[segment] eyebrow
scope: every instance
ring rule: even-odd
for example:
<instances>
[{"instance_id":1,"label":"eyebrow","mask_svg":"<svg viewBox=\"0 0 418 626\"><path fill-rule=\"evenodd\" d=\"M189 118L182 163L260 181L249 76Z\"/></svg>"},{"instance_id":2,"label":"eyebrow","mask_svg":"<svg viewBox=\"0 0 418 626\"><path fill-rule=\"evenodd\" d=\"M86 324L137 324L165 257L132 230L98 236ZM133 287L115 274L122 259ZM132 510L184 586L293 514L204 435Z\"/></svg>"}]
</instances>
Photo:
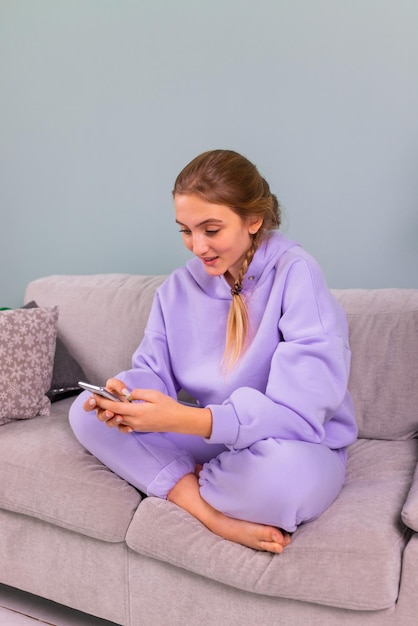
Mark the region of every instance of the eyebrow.
<instances>
[{"instance_id":1,"label":"eyebrow","mask_svg":"<svg viewBox=\"0 0 418 626\"><path fill-rule=\"evenodd\" d=\"M200 227L209 224L207 223L218 224L223 224L223 221L218 219L213 218L209 218L205 220L196 225L196 227ZM175 222L180 225L184 226L186 225L182 223L176 219Z\"/></svg>"}]
</instances>

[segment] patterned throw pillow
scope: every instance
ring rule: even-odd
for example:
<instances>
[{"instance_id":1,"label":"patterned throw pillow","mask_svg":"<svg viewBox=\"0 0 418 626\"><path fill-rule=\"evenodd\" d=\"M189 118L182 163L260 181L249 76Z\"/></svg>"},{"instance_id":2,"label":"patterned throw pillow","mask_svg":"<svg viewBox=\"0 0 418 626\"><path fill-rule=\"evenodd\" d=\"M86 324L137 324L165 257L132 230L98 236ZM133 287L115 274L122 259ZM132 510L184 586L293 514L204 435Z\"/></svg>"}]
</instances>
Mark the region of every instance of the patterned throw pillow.
<instances>
[{"instance_id":1,"label":"patterned throw pillow","mask_svg":"<svg viewBox=\"0 0 418 626\"><path fill-rule=\"evenodd\" d=\"M77 395L83 391L78 385L78 381L82 380L86 380L86 376L80 365L70 353L63 341L57 336L51 387L47 394L52 403L71 396ZM35 301L31 301L23 306L23 309L39 307Z\"/></svg>"},{"instance_id":2,"label":"patterned throw pillow","mask_svg":"<svg viewBox=\"0 0 418 626\"><path fill-rule=\"evenodd\" d=\"M26 419L41 415L50 415L50 401L46 395L51 384L57 332L58 312L58 307L10 310L0 312L0 425L18 419Z\"/></svg>"}]
</instances>

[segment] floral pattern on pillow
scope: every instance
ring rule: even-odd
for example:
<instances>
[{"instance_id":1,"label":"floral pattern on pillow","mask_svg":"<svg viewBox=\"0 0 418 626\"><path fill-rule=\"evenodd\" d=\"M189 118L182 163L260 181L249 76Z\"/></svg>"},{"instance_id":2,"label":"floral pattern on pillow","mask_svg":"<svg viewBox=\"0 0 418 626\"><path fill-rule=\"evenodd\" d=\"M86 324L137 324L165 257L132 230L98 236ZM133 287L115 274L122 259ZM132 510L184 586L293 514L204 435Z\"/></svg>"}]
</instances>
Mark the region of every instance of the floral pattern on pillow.
<instances>
[{"instance_id":1,"label":"floral pattern on pillow","mask_svg":"<svg viewBox=\"0 0 418 626\"><path fill-rule=\"evenodd\" d=\"M9 310L0 312L0 425L18 419L26 419L41 415L50 415L50 401L46 395L50 387L52 376L57 333L58 313L58 307L47 307L43 308Z\"/></svg>"}]
</instances>

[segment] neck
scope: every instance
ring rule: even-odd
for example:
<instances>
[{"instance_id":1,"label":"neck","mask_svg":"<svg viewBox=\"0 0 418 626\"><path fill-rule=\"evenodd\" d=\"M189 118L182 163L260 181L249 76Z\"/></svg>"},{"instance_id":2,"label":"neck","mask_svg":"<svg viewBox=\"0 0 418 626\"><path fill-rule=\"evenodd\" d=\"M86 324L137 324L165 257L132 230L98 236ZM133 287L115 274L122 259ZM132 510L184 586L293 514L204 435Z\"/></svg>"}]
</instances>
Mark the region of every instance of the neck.
<instances>
[{"instance_id":1,"label":"neck","mask_svg":"<svg viewBox=\"0 0 418 626\"><path fill-rule=\"evenodd\" d=\"M228 270L224 275L225 279L230 287L233 287L235 283L236 280Z\"/></svg>"}]
</instances>

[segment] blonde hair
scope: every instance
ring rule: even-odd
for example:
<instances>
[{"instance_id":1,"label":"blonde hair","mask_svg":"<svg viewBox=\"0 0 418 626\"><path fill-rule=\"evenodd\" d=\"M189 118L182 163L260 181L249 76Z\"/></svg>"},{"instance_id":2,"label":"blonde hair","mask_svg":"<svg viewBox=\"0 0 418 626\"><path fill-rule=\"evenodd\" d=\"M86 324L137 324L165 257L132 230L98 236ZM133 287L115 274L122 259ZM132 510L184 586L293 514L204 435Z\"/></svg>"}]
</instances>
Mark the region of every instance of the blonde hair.
<instances>
[{"instance_id":1,"label":"blonde hair","mask_svg":"<svg viewBox=\"0 0 418 626\"><path fill-rule=\"evenodd\" d=\"M270 231L279 228L281 221L281 212L277 198L271 192L268 184L258 171L255 165L242 155L230 150L214 150L203 153L191 161L179 174L174 185L173 194L195 194L208 202L227 206L244 220L250 218L262 218L262 225L254 235L238 276L231 290L232 300L228 316L224 357L223 362L229 371L237 362L246 348L249 332L248 310L242 292L242 282L255 253L261 242Z\"/></svg>"}]
</instances>

